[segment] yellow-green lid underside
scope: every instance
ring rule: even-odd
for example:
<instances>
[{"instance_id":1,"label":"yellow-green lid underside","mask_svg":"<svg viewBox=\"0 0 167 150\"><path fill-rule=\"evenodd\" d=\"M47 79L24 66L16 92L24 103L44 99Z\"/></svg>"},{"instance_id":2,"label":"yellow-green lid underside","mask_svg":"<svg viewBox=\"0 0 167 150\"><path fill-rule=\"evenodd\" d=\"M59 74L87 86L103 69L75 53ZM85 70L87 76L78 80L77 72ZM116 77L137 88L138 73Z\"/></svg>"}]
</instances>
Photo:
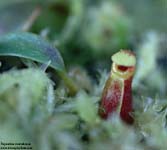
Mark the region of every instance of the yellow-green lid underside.
<instances>
[{"instance_id":1,"label":"yellow-green lid underside","mask_svg":"<svg viewBox=\"0 0 167 150\"><path fill-rule=\"evenodd\" d=\"M129 50L121 50L115 54L111 57L112 61L118 65L124 66L128 66L126 67L131 66L135 66L136 64L136 58L133 52Z\"/></svg>"}]
</instances>

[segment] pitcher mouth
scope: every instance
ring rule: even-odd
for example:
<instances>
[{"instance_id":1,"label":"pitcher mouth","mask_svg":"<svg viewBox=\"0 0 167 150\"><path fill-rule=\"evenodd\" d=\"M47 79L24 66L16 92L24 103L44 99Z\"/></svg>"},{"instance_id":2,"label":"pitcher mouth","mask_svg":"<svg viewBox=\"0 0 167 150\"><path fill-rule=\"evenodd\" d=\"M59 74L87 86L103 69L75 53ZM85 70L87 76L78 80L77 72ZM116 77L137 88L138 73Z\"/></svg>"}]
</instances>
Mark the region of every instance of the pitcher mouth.
<instances>
[{"instance_id":1,"label":"pitcher mouth","mask_svg":"<svg viewBox=\"0 0 167 150\"><path fill-rule=\"evenodd\" d=\"M115 74L120 77L120 78L125 79L129 78L131 75L132 77L135 71L135 66L129 66L117 65L117 64L113 62L112 68L111 72Z\"/></svg>"},{"instance_id":2,"label":"pitcher mouth","mask_svg":"<svg viewBox=\"0 0 167 150\"><path fill-rule=\"evenodd\" d=\"M118 53L114 54L111 58L113 62L111 72L115 74L117 76L123 79L126 79L133 75L135 71L136 59L135 55L132 51L128 50L120 50Z\"/></svg>"}]
</instances>

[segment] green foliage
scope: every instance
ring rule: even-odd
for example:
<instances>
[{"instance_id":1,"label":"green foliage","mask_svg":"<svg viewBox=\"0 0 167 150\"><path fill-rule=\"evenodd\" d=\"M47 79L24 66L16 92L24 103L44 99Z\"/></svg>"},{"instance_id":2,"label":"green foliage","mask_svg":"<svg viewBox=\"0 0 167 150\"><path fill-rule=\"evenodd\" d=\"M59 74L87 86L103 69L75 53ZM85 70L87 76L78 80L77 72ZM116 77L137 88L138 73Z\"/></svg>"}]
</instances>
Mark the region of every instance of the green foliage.
<instances>
[{"instance_id":1,"label":"green foliage","mask_svg":"<svg viewBox=\"0 0 167 150\"><path fill-rule=\"evenodd\" d=\"M20 33L12 33L1 37L0 40L0 55L12 56L16 56L26 58L43 63L48 63L50 60L50 66L51 66L57 70L61 71L65 69L64 67L64 63L62 58L58 51L46 41L40 37L34 34L30 33L22 32L18 32Z\"/></svg>"},{"instance_id":2,"label":"green foliage","mask_svg":"<svg viewBox=\"0 0 167 150\"><path fill-rule=\"evenodd\" d=\"M137 106L134 116L135 116L135 126L128 126L122 122L117 115L115 115L107 121L100 119L97 114L98 102L100 98L100 93L96 94L99 85L92 89L92 95L81 92L76 96L72 98L64 96L64 102L62 101L61 94L55 97L53 92L52 84L46 74L39 70L35 69L27 69L20 71L14 70L0 75L1 92L0 93L0 113L1 129L0 127L1 139L4 141L20 141L24 140L32 143L34 149L47 150L55 149L66 150L70 148L79 150L81 149L102 150L115 149L126 150L124 149L150 150L153 148L165 150L166 146L165 141L167 137L166 126L166 116L167 104L166 100L157 99L156 101L150 98L144 98ZM50 103L54 106L56 106L51 109L48 107ZM102 77L100 83L104 85L104 81ZM13 140L11 136L11 133L16 136Z\"/></svg>"}]
</instances>

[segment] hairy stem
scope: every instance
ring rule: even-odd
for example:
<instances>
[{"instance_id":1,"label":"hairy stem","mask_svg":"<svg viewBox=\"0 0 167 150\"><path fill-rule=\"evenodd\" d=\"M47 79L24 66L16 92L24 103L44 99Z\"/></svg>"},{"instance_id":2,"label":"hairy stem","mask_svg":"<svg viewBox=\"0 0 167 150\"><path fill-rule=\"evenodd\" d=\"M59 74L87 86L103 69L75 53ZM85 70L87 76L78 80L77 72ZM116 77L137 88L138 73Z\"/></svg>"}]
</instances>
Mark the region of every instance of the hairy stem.
<instances>
[{"instance_id":1,"label":"hairy stem","mask_svg":"<svg viewBox=\"0 0 167 150\"><path fill-rule=\"evenodd\" d=\"M69 93L70 96L74 96L78 91L77 85L75 83L67 74L66 72L57 72L58 74L63 80L68 89Z\"/></svg>"}]
</instances>

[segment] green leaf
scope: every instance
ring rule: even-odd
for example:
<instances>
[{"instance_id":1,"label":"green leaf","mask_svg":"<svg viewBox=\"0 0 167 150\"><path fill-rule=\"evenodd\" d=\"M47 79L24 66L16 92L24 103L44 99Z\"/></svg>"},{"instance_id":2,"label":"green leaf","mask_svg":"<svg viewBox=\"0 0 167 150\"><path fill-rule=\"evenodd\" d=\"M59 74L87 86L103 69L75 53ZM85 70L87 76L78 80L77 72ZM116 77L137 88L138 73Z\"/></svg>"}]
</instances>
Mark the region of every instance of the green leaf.
<instances>
[{"instance_id":1,"label":"green leaf","mask_svg":"<svg viewBox=\"0 0 167 150\"><path fill-rule=\"evenodd\" d=\"M19 57L26 58L42 63L46 63L50 61L51 61L50 66L56 70L59 71L64 71L65 69L63 60L58 50L51 45L50 43L38 36L34 34L30 33L23 32L20 32L16 33L11 33L7 35L0 37L0 55L5 56L15 56Z\"/></svg>"},{"instance_id":2,"label":"green leaf","mask_svg":"<svg viewBox=\"0 0 167 150\"><path fill-rule=\"evenodd\" d=\"M69 93L71 95L75 95L78 90L75 84L68 76L65 70L65 68L63 60L58 50L51 45L50 43L43 39L41 37L31 33L23 32L19 32L15 33L11 33L7 35L3 36L0 37L0 56L15 56L29 59L42 63L48 64L49 61L49 66L50 66L56 70L59 75L64 81L67 87L68 87Z\"/></svg>"}]
</instances>

